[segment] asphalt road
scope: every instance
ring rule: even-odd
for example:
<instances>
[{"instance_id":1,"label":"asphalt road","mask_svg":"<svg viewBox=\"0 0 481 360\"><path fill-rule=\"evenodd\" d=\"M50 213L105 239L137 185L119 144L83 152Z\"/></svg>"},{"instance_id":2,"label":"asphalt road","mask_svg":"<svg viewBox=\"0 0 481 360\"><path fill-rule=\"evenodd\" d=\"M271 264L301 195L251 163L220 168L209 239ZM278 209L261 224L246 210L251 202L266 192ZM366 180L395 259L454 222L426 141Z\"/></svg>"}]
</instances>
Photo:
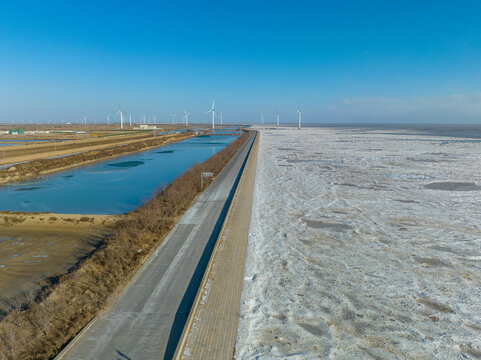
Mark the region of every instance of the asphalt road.
<instances>
[{"instance_id":1,"label":"asphalt road","mask_svg":"<svg viewBox=\"0 0 481 360\"><path fill-rule=\"evenodd\" d=\"M56 359L89 359L107 359L134 360L172 358L190 310L234 192L254 137L253 134L213 182L197 199L162 243L123 291L115 305L101 314L76 337Z\"/></svg>"}]
</instances>

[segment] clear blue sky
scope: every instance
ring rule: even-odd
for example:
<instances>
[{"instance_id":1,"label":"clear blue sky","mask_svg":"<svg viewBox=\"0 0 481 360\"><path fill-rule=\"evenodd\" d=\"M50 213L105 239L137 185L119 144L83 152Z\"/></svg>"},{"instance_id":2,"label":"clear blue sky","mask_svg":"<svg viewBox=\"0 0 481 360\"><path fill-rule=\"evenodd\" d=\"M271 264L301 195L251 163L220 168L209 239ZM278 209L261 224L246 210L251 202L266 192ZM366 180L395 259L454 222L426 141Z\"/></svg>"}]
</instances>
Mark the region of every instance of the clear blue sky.
<instances>
[{"instance_id":1,"label":"clear blue sky","mask_svg":"<svg viewBox=\"0 0 481 360\"><path fill-rule=\"evenodd\" d=\"M481 123L481 1L240 1L235 3L228 1L171 1L167 2L131 1L0 1L0 122L22 119L36 121L73 121L85 113L92 120L104 120L109 112L113 116L120 104L135 117L144 114L168 121L168 113L180 113L184 108L190 110L192 121L207 121L207 111L213 98L227 121L258 121L262 110L267 120L272 121L277 108L283 121L295 122L298 101L302 101L304 122L424 122Z\"/></svg>"}]
</instances>

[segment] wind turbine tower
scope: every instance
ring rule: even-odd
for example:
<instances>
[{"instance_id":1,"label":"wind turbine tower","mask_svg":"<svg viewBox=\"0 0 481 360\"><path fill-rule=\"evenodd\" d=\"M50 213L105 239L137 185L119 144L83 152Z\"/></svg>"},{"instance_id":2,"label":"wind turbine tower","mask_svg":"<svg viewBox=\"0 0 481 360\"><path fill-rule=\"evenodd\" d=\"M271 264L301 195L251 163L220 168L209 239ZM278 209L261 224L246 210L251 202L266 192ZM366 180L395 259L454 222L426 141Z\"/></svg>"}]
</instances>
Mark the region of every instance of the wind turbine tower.
<instances>
[{"instance_id":1,"label":"wind turbine tower","mask_svg":"<svg viewBox=\"0 0 481 360\"><path fill-rule=\"evenodd\" d=\"M129 115L129 126L132 127L132 116L130 112Z\"/></svg>"},{"instance_id":2,"label":"wind turbine tower","mask_svg":"<svg viewBox=\"0 0 481 360\"><path fill-rule=\"evenodd\" d=\"M107 116L107 122L109 126L110 123L110 115Z\"/></svg>"},{"instance_id":3,"label":"wind turbine tower","mask_svg":"<svg viewBox=\"0 0 481 360\"><path fill-rule=\"evenodd\" d=\"M188 118L190 114L190 113L184 110L184 115L185 125L188 126Z\"/></svg>"},{"instance_id":4,"label":"wind turbine tower","mask_svg":"<svg viewBox=\"0 0 481 360\"><path fill-rule=\"evenodd\" d=\"M124 112L120 107L118 113L119 114L120 114L121 127L122 131L124 129L123 120L124 122L123 117L123 112Z\"/></svg>"},{"instance_id":5,"label":"wind turbine tower","mask_svg":"<svg viewBox=\"0 0 481 360\"><path fill-rule=\"evenodd\" d=\"M223 115L221 111L220 116L220 124L222 127L223 123Z\"/></svg>"},{"instance_id":6,"label":"wind turbine tower","mask_svg":"<svg viewBox=\"0 0 481 360\"><path fill-rule=\"evenodd\" d=\"M212 113L212 129L216 128L215 127L215 112L214 99L212 105L212 106L210 110L207 112L205 113L209 114L207 113Z\"/></svg>"},{"instance_id":7,"label":"wind turbine tower","mask_svg":"<svg viewBox=\"0 0 481 360\"><path fill-rule=\"evenodd\" d=\"M261 123L263 126L264 122L264 116L262 112L261 113Z\"/></svg>"},{"instance_id":8,"label":"wind turbine tower","mask_svg":"<svg viewBox=\"0 0 481 360\"><path fill-rule=\"evenodd\" d=\"M176 114L170 114L170 115L172 118L172 123L174 126Z\"/></svg>"},{"instance_id":9,"label":"wind turbine tower","mask_svg":"<svg viewBox=\"0 0 481 360\"><path fill-rule=\"evenodd\" d=\"M277 110L276 115L276 119L277 127L279 127L279 113Z\"/></svg>"}]
</instances>

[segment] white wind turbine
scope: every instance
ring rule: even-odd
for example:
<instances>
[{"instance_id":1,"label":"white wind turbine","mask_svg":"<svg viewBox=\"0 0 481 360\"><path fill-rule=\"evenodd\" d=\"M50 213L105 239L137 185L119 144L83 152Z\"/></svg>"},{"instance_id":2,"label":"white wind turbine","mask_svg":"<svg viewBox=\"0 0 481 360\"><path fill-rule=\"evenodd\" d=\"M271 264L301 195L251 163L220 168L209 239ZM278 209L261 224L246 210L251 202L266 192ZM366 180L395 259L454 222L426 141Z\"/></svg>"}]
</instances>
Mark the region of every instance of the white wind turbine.
<instances>
[{"instance_id":1,"label":"white wind turbine","mask_svg":"<svg viewBox=\"0 0 481 360\"><path fill-rule=\"evenodd\" d=\"M223 123L223 115L221 111L220 116L220 124L222 127Z\"/></svg>"},{"instance_id":2,"label":"white wind turbine","mask_svg":"<svg viewBox=\"0 0 481 360\"><path fill-rule=\"evenodd\" d=\"M279 113L277 110L276 115L276 119L277 127L279 127Z\"/></svg>"},{"instance_id":3,"label":"white wind turbine","mask_svg":"<svg viewBox=\"0 0 481 360\"><path fill-rule=\"evenodd\" d=\"M109 126L110 122L110 115L111 114L107 115L107 123Z\"/></svg>"},{"instance_id":4,"label":"white wind turbine","mask_svg":"<svg viewBox=\"0 0 481 360\"><path fill-rule=\"evenodd\" d=\"M260 113L261 115L261 123L263 126L264 122L264 116L262 112Z\"/></svg>"},{"instance_id":5,"label":"white wind turbine","mask_svg":"<svg viewBox=\"0 0 481 360\"><path fill-rule=\"evenodd\" d=\"M302 112L300 103L299 102L299 107L297 111L298 115L299 113L298 124L298 129L301 129L301 112Z\"/></svg>"},{"instance_id":6,"label":"white wind turbine","mask_svg":"<svg viewBox=\"0 0 481 360\"><path fill-rule=\"evenodd\" d=\"M123 115L124 111L119 107L118 115L119 114L120 114L121 128L122 129L124 129L123 120L124 122Z\"/></svg>"},{"instance_id":7,"label":"white wind turbine","mask_svg":"<svg viewBox=\"0 0 481 360\"><path fill-rule=\"evenodd\" d=\"M215 125L215 110L214 101L213 99L212 108L210 110L205 113L209 114L207 113L212 113L212 129L214 129Z\"/></svg>"},{"instance_id":8,"label":"white wind turbine","mask_svg":"<svg viewBox=\"0 0 481 360\"><path fill-rule=\"evenodd\" d=\"M172 123L174 126L176 114L172 114L171 112L170 116L172 117Z\"/></svg>"},{"instance_id":9,"label":"white wind turbine","mask_svg":"<svg viewBox=\"0 0 481 360\"><path fill-rule=\"evenodd\" d=\"M133 114L129 113L129 126L132 127L132 115Z\"/></svg>"},{"instance_id":10,"label":"white wind turbine","mask_svg":"<svg viewBox=\"0 0 481 360\"><path fill-rule=\"evenodd\" d=\"M190 113L185 110L184 111L184 117L185 125L188 126L188 118L190 114Z\"/></svg>"}]
</instances>

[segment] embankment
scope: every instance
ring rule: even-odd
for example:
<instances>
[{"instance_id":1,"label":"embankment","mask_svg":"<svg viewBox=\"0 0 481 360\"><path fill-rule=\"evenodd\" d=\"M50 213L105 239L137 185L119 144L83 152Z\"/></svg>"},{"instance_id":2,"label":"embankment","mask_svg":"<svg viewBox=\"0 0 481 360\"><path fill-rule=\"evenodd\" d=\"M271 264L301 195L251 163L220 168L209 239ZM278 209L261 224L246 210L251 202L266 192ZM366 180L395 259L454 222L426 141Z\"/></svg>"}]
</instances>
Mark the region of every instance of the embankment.
<instances>
[{"instance_id":1,"label":"embankment","mask_svg":"<svg viewBox=\"0 0 481 360\"><path fill-rule=\"evenodd\" d=\"M45 290L37 300L12 311L0 324L0 359L50 359L106 305L109 297L117 289L125 285L151 251L159 245L164 237L171 229L181 214L186 211L200 192L199 173L203 171L217 173L223 168L250 135L246 133L202 164L193 167L156 195L145 205L128 214L126 218L119 221L113 226L112 233L98 249L91 256L80 263L75 269L59 278L55 285Z\"/></svg>"}]
</instances>

